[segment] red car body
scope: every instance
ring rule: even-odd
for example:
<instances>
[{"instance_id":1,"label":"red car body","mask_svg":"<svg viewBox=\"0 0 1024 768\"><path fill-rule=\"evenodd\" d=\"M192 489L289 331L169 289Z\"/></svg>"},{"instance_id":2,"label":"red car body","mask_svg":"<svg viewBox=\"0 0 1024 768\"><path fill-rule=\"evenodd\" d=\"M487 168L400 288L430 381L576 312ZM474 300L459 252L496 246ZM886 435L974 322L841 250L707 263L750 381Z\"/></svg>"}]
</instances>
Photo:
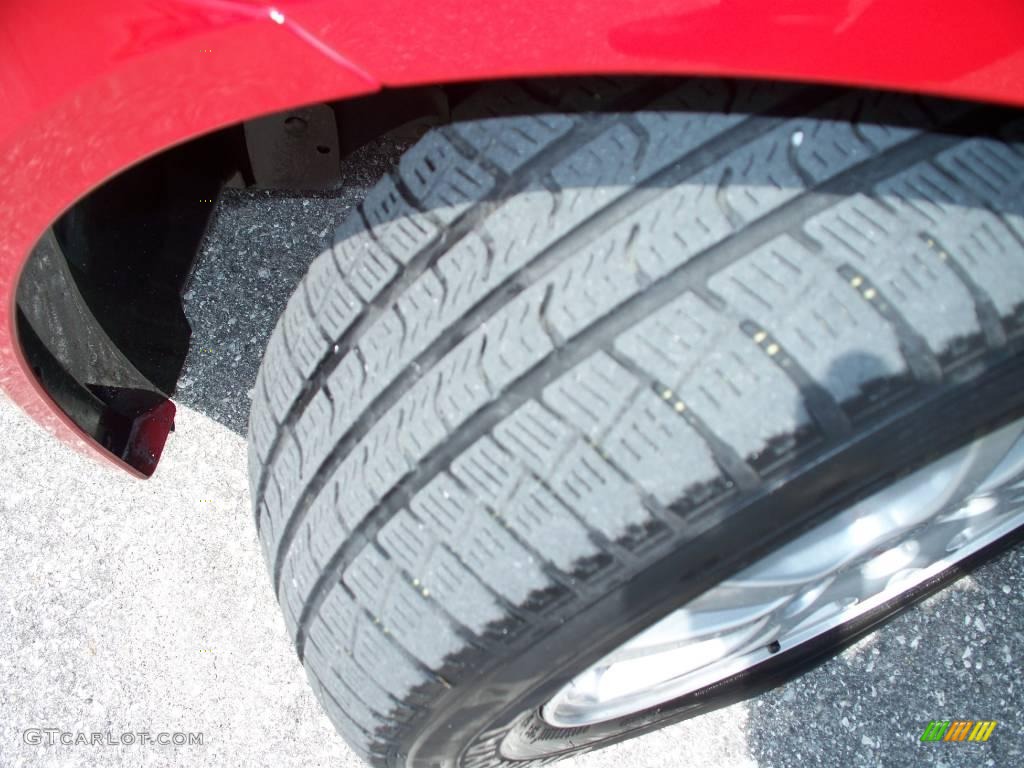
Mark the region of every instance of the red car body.
<instances>
[{"instance_id":1,"label":"red car body","mask_svg":"<svg viewBox=\"0 0 1024 768\"><path fill-rule=\"evenodd\" d=\"M978 4L941 0L633 0L495 0L483 4L465 0L382 0L363 4L348 0L283 0L275 5L239 0L170 0L116 4L94 0L37 0L31 3L4 3L0 13L0 387L28 413L60 437L84 447L94 444L52 401L29 370L15 334L14 299L19 274L36 240L62 212L91 190L120 171L168 147L229 124L306 103L325 102L373 92L384 87L546 75L613 74L716 75L874 87L1024 106L1024 4L1019 0L983 0Z\"/></svg>"}]
</instances>

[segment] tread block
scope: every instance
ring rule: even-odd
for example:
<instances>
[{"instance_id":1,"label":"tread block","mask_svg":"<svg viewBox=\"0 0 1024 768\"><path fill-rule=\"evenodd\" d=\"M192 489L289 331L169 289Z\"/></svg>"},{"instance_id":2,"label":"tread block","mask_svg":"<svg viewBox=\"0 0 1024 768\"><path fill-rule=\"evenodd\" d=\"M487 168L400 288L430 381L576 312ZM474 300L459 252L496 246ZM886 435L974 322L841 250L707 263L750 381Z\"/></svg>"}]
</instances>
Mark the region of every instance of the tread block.
<instances>
[{"instance_id":1,"label":"tread block","mask_svg":"<svg viewBox=\"0 0 1024 768\"><path fill-rule=\"evenodd\" d=\"M333 403L321 389L315 394L310 403L294 427L295 439L303 446L301 478L305 483L321 464L334 446L330 439L330 433L322 428L324 424L330 424L334 416Z\"/></svg>"},{"instance_id":2,"label":"tread block","mask_svg":"<svg viewBox=\"0 0 1024 768\"><path fill-rule=\"evenodd\" d=\"M545 388L543 395L544 404L559 415L582 434L596 441L612 426L640 384L630 373L603 352L598 352Z\"/></svg>"},{"instance_id":3,"label":"tread block","mask_svg":"<svg viewBox=\"0 0 1024 768\"><path fill-rule=\"evenodd\" d=\"M283 317L270 336L265 357L271 357L278 361L276 365L260 369L272 416L278 423L282 421L305 383L291 357L288 342L285 337L285 325Z\"/></svg>"},{"instance_id":4,"label":"tread block","mask_svg":"<svg viewBox=\"0 0 1024 768\"><path fill-rule=\"evenodd\" d=\"M465 642L451 620L439 609L439 604L431 597L428 588L418 589L405 580L395 580L382 605L380 617L382 625L389 634L413 656L428 667L440 670L446 666L446 660L464 648Z\"/></svg>"},{"instance_id":5,"label":"tread block","mask_svg":"<svg viewBox=\"0 0 1024 768\"><path fill-rule=\"evenodd\" d=\"M364 308L362 303L345 281L333 255L329 251L313 261L303 282L309 309L312 313L314 321L321 331L322 338L338 340Z\"/></svg>"},{"instance_id":6,"label":"tread block","mask_svg":"<svg viewBox=\"0 0 1024 768\"><path fill-rule=\"evenodd\" d=\"M531 477L522 482L511 499L507 508L498 512L505 525L542 557L565 573L571 574L576 571L578 563L598 556L602 551L588 536L587 528L578 521L573 512L549 488Z\"/></svg>"},{"instance_id":7,"label":"tread block","mask_svg":"<svg viewBox=\"0 0 1024 768\"><path fill-rule=\"evenodd\" d=\"M454 460L451 466L452 475L475 497L485 504L494 508L500 508L506 504L517 484L522 473L522 469L506 451L489 435L484 435ZM499 437L504 430L504 425L499 425L494 433Z\"/></svg>"},{"instance_id":8,"label":"tread block","mask_svg":"<svg viewBox=\"0 0 1024 768\"><path fill-rule=\"evenodd\" d=\"M731 308L768 330L840 404L863 396L873 382L906 375L908 370L895 333L875 310L823 260L817 258L787 234L764 245L710 279L709 288L723 298Z\"/></svg>"},{"instance_id":9,"label":"tread block","mask_svg":"<svg viewBox=\"0 0 1024 768\"><path fill-rule=\"evenodd\" d=\"M686 497L690 489L704 487L719 478L721 471L717 466L710 450L697 433L681 418L665 407L660 397L648 389L643 389L637 395L601 445L613 461L653 495L665 507L678 499Z\"/></svg>"},{"instance_id":10,"label":"tread block","mask_svg":"<svg viewBox=\"0 0 1024 768\"><path fill-rule=\"evenodd\" d=\"M687 291L641 321L633 328L617 337L613 345L617 352L627 357L649 374L652 379L662 385L675 387L684 376L695 368L707 353L721 341L721 337L729 333L735 327L693 292Z\"/></svg>"},{"instance_id":11,"label":"tread block","mask_svg":"<svg viewBox=\"0 0 1024 768\"><path fill-rule=\"evenodd\" d=\"M865 272L910 325L919 330L932 352L939 357L960 339L981 332L970 293L940 256L940 250L929 245L924 234L929 227L906 210L913 204L908 197L901 216L897 216L861 194L843 201L805 224L805 231L823 244L826 256L838 265L848 263ZM908 194L915 194L909 186L904 188Z\"/></svg>"},{"instance_id":12,"label":"tread block","mask_svg":"<svg viewBox=\"0 0 1024 768\"><path fill-rule=\"evenodd\" d=\"M404 154L399 163L399 173L412 194L423 208L443 223L449 223L473 204L485 198L494 187L495 179L478 164L460 156L457 150L442 132L434 132L415 145Z\"/></svg>"},{"instance_id":13,"label":"tread block","mask_svg":"<svg viewBox=\"0 0 1024 768\"><path fill-rule=\"evenodd\" d=\"M494 438L499 443L524 466L538 474L546 473L559 460L574 434L553 414L537 402L530 400L501 422L494 430ZM502 494L495 493L495 502L503 501Z\"/></svg>"},{"instance_id":14,"label":"tread block","mask_svg":"<svg viewBox=\"0 0 1024 768\"><path fill-rule=\"evenodd\" d=\"M573 508L578 516L612 542L641 537L642 531L654 522L654 518L646 508L636 485L625 478L593 444L578 438L553 474L551 485L555 492Z\"/></svg>"},{"instance_id":15,"label":"tread block","mask_svg":"<svg viewBox=\"0 0 1024 768\"><path fill-rule=\"evenodd\" d=\"M554 141L568 132L574 124L574 120L564 115L545 115L543 116L515 117L498 121L473 121L457 123L451 128L456 134L473 147L476 152L498 166L506 174L514 173Z\"/></svg>"},{"instance_id":16,"label":"tread block","mask_svg":"<svg viewBox=\"0 0 1024 768\"><path fill-rule=\"evenodd\" d=\"M497 522L493 513L476 500L464 493L451 476L442 473L410 502L410 509L421 519L453 538L451 545L452 551L493 591L517 606L529 605L533 593L543 592L552 586L536 558Z\"/></svg>"},{"instance_id":17,"label":"tread block","mask_svg":"<svg viewBox=\"0 0 1024 768\"><path fill-rule=\"evenodd\" d=\"M493 628L511 620L505 609L493 596L491 591L486 588L478 577L474 574L448 549L437 547L422 570L421 583L440 604L445 606L456 620L482 638Z\"/></svg>"},{"instance_id":18,"label":"tread block","mask_svg":"<svg viewBox=\"0 0 1024 768\"><path fill-rule=\"evenodd\" d=\"M781 368L777 365L745 334L735 327L702 358L700 366L691 369L686 376L675 384L676 391L684 404L694 410L705 425L748 462L754 463L765 451L786 452L776 446L787 446L812 423L803 403L803 394Z\"/></svg>"}]
</instances>

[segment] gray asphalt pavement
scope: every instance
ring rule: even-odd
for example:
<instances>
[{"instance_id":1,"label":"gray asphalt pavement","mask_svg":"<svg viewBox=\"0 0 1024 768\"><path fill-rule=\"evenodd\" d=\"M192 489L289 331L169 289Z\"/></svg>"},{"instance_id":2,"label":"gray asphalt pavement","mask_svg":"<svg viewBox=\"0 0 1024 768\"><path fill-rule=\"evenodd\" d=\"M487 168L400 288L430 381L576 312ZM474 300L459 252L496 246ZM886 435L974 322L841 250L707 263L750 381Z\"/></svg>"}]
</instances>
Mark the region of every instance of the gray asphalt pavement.
<instances>
[{"instance_id":1,"label":"gray asphalt pavement","mask_svg":"<svg viewBox=\"0 0 1024 768\"><path fill-rule=\"evenodd\" d=\"M0 396L0 756L0 766L362 766L336 734L307 687L267 580L249 508L244 437L251 388L266 339L293 286L346 212L396 153L386 144L362 152L343 187L329 195L306 197L228 190L220 202L185 302L195 335L181 385L176 426L156 475L147 482L135 481L58 443ZM802 678L760 697L604 751L565 762L566 768L681 768L685 766L1024 766L1024 687L1019 670L1024 654L1024 550L1008 552ZM90 733L202 733L202 745L48 744L44 728ZM931 719L996 719L999 724L985 744L919 742L920 733Z\"/></svg>"}]
</instances>

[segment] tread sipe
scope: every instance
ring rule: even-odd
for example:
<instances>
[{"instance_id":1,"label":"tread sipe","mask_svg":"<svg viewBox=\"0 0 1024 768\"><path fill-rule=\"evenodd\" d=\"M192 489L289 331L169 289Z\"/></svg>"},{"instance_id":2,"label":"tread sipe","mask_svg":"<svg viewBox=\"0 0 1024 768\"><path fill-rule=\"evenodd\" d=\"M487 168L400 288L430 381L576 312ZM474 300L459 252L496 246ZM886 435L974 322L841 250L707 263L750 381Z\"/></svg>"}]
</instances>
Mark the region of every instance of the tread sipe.
<instances>
[{"instance_id":1,"label":"tread sipe","mask_svg":"<svg viewBox=\"0 0 1024 768\"><path fill-rule=\"evenodd\" d=\"M982 359L1016 343L1024 323L1024 158L1020 119L971 135L974 107L900 96L694 81L657 93L605 93L619 111L550 113L514 86L481 92L468 107L490 116L433 129L375 186L303 279L274 331L258 378L250 422L250 471L257 526L280 603L313 687L334 723L359 753L376 764L401 765L400 751L439 694L464 684L553 622L564 622L699 531L701 519L728 497L763 491L772 474L848 437L889 404L974 370Z\"/></svg>"}]
</instances>

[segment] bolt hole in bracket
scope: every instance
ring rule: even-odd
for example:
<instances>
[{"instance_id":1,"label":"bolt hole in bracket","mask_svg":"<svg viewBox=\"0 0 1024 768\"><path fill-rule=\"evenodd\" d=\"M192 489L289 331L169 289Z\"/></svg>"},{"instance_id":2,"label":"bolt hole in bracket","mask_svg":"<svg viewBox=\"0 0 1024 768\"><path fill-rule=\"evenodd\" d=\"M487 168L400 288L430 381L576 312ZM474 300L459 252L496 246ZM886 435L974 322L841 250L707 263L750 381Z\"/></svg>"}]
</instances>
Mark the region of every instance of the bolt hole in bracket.
<instances>
[{"instance_id":1,"label":"bolt hole in bracket","mask_svg":"<svg viewBox=\"0 0 1024 768\"><path fill-rule=\"evenodd\" d=\"M249 121L244 124L244 133L253 183L256 187L280 190L323 191L336 184L340 176L340 143L335 111L329 105L314 105Z\"/></svg>"}]
</instances>

